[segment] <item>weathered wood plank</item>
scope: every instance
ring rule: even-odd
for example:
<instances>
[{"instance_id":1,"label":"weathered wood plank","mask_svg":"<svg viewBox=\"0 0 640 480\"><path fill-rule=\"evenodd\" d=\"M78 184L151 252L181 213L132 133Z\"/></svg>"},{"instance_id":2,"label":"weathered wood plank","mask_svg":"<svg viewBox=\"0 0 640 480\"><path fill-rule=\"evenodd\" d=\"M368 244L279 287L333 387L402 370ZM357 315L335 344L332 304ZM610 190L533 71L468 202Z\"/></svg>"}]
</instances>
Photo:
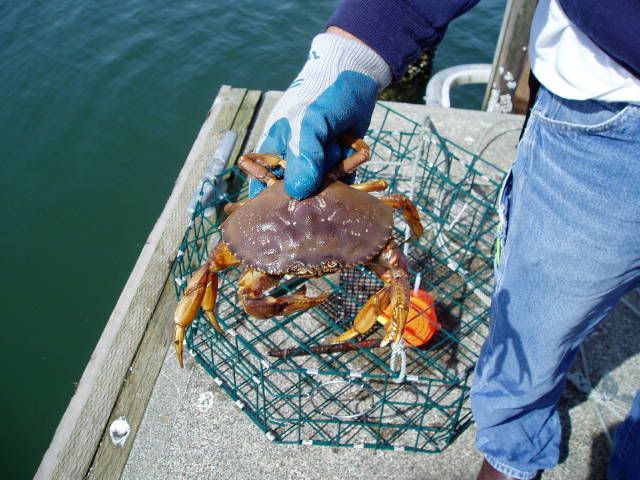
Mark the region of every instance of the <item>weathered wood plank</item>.
<instances>
[{"instance_id":1,"label":"weathered wood plank","mask_svg":"<svg viewBox=\"0 0 640 480\"><path fill-rule=\"evenodd\" d=\"M268 91L262 97L262 104L253 124L249 137L246 143L244 151L254 151L257 147L257 143L265 126L267 119L273 108L284 92Z\"/></svg>"},{"instance_id":2,"label":"weathered wood plank","mask_svg":"<svg viewBox=\"0 0 640 480\"><path fill-rule=\"evenodd\" d=\"M235 145L229 160L228 166L234 165L236 160L240 154L245 142L246 136L256 113L256 108L262 95L261 91L252 90L247 92L243 103L237 113L233 128L238 133L238 140Z\"/></svg>"},{"instance_id":3,"label":"weathered wood plank","mask_svg":"<svg viewBox=\"0 0 640 480\"><path fill-rule=\"evenodd\" d=\"M179 175L171 195L163 211L151 232L88 363L76 390L36 473L36 478L55 478L65 479L82 478L88 470L124 380L167 279L170 269L170 260L174 257L187 222L185 209L210 157L215 150L225 129L233 123L247 90L222 86Z\"/></svg>"},{"instance_id":4,"label":"weathered wood plank","mask_svg":"<svg viewBox=\"0 0 640 480\"><path fill-rule=\"evenodd\" d=\"M262 91L248 91L235 119L233 129L238 133L238 139L235 144L228 161L227 168L235 165L237 158L243 153L247 151L244 147L246 142L246 136L256 114L256 110L262 96ZM223 180L228 184L228 190L235 191L234 183L239 180L232 175L226 175ZM222 205L216 213L218 215L222 213ZM236 202L236 197L229 199Z\"/></svg>"},{"instance_id":5,"label":"weathered wood plank","mask_svg":"<svg viewBox=\"0 0 640 480\"><path fill-rule=\"evenodd\" d=\"M528 88L527 84L529 67L527 51L531 23L537 0L508 0L505 10L505 14L493 61L492 70L487 86L483 103L483 110L505 113L524 113L528 102Z\"/></svg>"},{"instance_id":6,"label":"weathered wood plank","mask_svg":"<svg viewBox=\"0 0 640 480\"><path fill-rule=\"evenodd\" d=\"M115 406L107 423L101 442L90 470L90 475L99 479L119 478L124 467L158 375L168 347L171 343L173 331L172 315L176 304L173 280L169 271L161 296L154 310L146 332L138 350ZM247 91L234 117L226 116L216 123L216 128L236 130L237 134L235 153L229 158L232 164L244 141L261 95L261 91ZM132 432L123 447L113 445L109 437L108 426L115 420L122 416L126 417Z\"/></svg>"},{"instance_id":7,"label":"weathered wood plank","mask_svg":"<svg viewBox=\"0 0 640 480\"><path fill-rule=\"evenodd\" d=\"M88 476L101 479L119 478L127 459L163 361L172 339L172 326L170 321L171 315L175 307L175 292L172 279L168 278L165 284L159 303L155 308L147 330L138 350L115 406L107 424ZM108 426L119 417L125 417L131 428L131 433L122 447L115 446L109 439Z\"/></svg>"}]
</instances>

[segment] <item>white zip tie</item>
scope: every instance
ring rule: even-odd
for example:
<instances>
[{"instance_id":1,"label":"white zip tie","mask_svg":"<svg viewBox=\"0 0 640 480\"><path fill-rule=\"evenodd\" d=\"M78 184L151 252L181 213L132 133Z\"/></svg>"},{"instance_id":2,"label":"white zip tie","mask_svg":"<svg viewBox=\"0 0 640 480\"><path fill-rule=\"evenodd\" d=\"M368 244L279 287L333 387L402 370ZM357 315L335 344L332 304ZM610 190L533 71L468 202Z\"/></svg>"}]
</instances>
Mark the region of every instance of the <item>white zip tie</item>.
<instances>
[{"instance_id":1,"label":"white zip tie","mask_svg":"<svg viewBox=\"0 0 640 480\"><path fill-rule=\"evenodd\" d=\"M421 281L421 276L422 276L421 272L418 272L415 279L414 284L413 292L414 296L417 296L418 294L419 289Z\"/></svg>"},{"instance_id":2,"label":"white zip tie","mask_svg":"<svg viewBox=\"0 0 640 480\"><path fill-rule=\"evenodd\" d=\"M265 369L269 369L271 365L270 364L269 362L264 359L261 359L261 364Z\"/></svg>"},{"instance_id":3,"label":"white zip tie","mask_svg":"<svg viewBox=\"0 0 640 480\"><path fill-rule=\"evenodd\" d=\"M218 386L222 386L223 382L219 377L214 377L213 380Z\"/></svg>"},{"instance_id":4,"label":"white zip tie","mask_svg":"<svg viewBox=\"0 0 640 480\"><path fill-rule=\"evenodd\" d=\"M358 371L354 371L350 370L349 372L349 376L352 378L362 378L363 375L362 372Z\"/></svg>"},{"instance_id":5,"label":"white zip tie","mask_svg":"<svg viewBox=\"0 0 640 480\"><path fill-rule=\"evenodd\" d=\"M358 444L354 444L353 447L355 449L364 449L365 447L364 443L360 443Z\"/></svg>"},{"instance_id":6,"label":"white zip tie","mask_svg":"<svg viewBox=\"0 0 640 480\"><path fill-rule=\"evenodd\" d=\"M406 377L406 381L411 382L417 383L421 381L417 375L407 375Z\"/></svg>"},{"instance_id":7,"label":"white zip tie","mask_svg":"<svg viewBox=\"0 0 640 480\"><path fill-rule=\"evenodd\" d=\"M233 328L231 328L226 331L230 336L235 337L236 337L237 333Z\"/></svg>"},{"instance_id":8,"label":"white zip tie","mask_svg":"<svg viewBox=\"0 0 640 480\"><path fill-rule=\"evenodd\" d=\"M411 237L411 233L409 225L405 225L404 234L404 239L403 252L405 256L408 256L409 243L408 241Z\"/></svg>"},{"instance_id":9,"label":"white zip tie","mask_svg":"<svg viewBox=\"0 0 640 480\"><path fill-rule=\"evenodd\" d=\"M237 407L241 410L243 410L245 405L244 404L242 401L238 400L235 403Z\"/></svg>"},{"instance_id":10,"label":"white zip tie","mask_svg":"<svg viewBox=\"0 0 640 480\"><path fill-rule=\"evenodd\" d=\"M255 375L251 377L254 382L254 383L259 384L260 384L260 379L256 376Z\"/></svg>"},{"instance_id":11,"label":"white zip tie","mask_svg":"<svg viewBox=\"0 0 640 480\"><path fill-rule=\"evenodd\" d=\"M319 374L319 373L318 369L308 369L310 368L306 369L306 374L314 376Z\"/></svg>"},{"instance_id":12,"label":"white zip tie","mask_svg":"<svg viewBox=\"0 0 640 480\"><path fill-rule=\"evenodd\" d=\"M185 252L183 250L179 249L176 255L176 258L179 258L183 256Z\"/></svg>"},{"instance_id":13,"label":"white zip tie","mask_svg":"<svg viewBox=\"0 0 640 480\"><path fill-rule=\"evenodd\" d=\"M272 442L275 441L276 438L274 434L270 431L266 432L265 431L265 435L268 440Z\"/></svg>"},{"instance_id":14,"label":"white zip tie","mask_svg":"<svg viewBox=\"0 0 640 480\"><path fill-rule=\"evenodd\" d=\"M405 451L405 446L394 445L393 448L394 451L398 451L402 452Z\"/></svg>"},{"instance_id":15,"label":"white zip tie","mask_svg":"<svg viewBox=\"0 0 640 480\"><path fill-rule=\"evenodd\" d=\"M308 446L312 446L313 444L313 440L302 440L302 445Z\"/></svg>"}]
</instances>

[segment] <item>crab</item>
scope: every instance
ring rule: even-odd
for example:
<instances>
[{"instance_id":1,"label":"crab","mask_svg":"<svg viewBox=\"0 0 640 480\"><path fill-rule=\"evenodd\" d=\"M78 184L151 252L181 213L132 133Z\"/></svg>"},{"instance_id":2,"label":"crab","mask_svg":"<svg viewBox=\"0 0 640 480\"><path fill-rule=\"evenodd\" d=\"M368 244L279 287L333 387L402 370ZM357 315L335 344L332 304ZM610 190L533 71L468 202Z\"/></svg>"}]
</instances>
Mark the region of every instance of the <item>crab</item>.
<instances>
[{"instance_id":1,"label":"crab","mask_svg":"<svg viewBox=\"0 0 640 480\"><path fill-rule=\"evenodd\" d=\"M387 322L380 346L394 345L401 340L407 318L410 290L407 259L393 237L393 210L400 209L409 226L413 239L418 237L424 232L416 207L410 200L398 193L375 197L369 193L385 191L387 182L381 178L351 185L338 180L370 159L370 147L361 139L348 138L347 143L356 152L326 173L320 192L304 200L294 200L286 194L283 181L277 178L272 171L279 167L286 168L286 162L275 154L246 153L238 161L238 167L250 177L265 182L268 187L252 199L225 205L227 217L220 227L223 236L206 261L191 277L175 312L175 348L178 361L182 368L183 343L185 332L201 308L214 329L220 333L225 334L214 314L218 285L218 272L243 263L245 269L238 282L238 299L246 313L259 319L291 314L319 305L328 297L327 291L315 297L307 296L305 286L289 295L274 297L266 292L276 287L285 275L296 277L319 277L356 265L364 265L374 272L384 283L383 287L369 299L355 317L351 328L339 335L328 339L327 343L342 343L368 332L375 326L378 315L391 305L391 321Z\"/></svg>"}]
</instances>

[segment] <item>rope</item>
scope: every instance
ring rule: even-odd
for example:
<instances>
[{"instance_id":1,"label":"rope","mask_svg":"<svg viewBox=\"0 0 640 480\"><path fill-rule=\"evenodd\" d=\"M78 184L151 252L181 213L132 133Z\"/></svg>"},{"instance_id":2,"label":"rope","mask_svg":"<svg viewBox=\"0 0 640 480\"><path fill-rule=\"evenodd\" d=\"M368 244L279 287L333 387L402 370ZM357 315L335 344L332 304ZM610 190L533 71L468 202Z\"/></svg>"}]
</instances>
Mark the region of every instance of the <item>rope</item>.
<instances>
[{"instance_id":1,"label":"rope","mask_svg":"<svg viewBox=\"0 0 640 480\"><path fill-rule=\"evenodd\" d=\"M390 367L392 371L396 371L395 365L396 363L396 358L400 357L401 361L401 365L399 373L397 378L393 380L396 383L401 383L405 381L407 370L407 363L406 346L404 340L401 338L399 341L393 344L390 362Z\"/></svg>"}]
</instances>

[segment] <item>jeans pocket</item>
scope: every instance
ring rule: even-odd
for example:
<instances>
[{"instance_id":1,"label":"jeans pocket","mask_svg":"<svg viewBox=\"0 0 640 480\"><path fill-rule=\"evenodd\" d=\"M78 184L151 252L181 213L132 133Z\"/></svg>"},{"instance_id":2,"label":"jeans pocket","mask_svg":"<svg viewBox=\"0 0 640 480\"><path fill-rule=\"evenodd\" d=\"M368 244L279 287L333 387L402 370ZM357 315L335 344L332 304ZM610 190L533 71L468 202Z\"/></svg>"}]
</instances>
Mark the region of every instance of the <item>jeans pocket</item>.
<instances>
[{"instance_id":1,"label":"jeans pocket","mask_svg":"<svg viewBox=\"0 0 640 480\"><path fill-rule=\"evenodd\" d=\"M541 87L532 112L538 119L554 125L554 128L595 133L607 131L625 123L629 118L637 113L638 107L625 102L605 102L593 100L575 100L565 99L554 94L543 87Z\"/></svg>"}]
</instances>

